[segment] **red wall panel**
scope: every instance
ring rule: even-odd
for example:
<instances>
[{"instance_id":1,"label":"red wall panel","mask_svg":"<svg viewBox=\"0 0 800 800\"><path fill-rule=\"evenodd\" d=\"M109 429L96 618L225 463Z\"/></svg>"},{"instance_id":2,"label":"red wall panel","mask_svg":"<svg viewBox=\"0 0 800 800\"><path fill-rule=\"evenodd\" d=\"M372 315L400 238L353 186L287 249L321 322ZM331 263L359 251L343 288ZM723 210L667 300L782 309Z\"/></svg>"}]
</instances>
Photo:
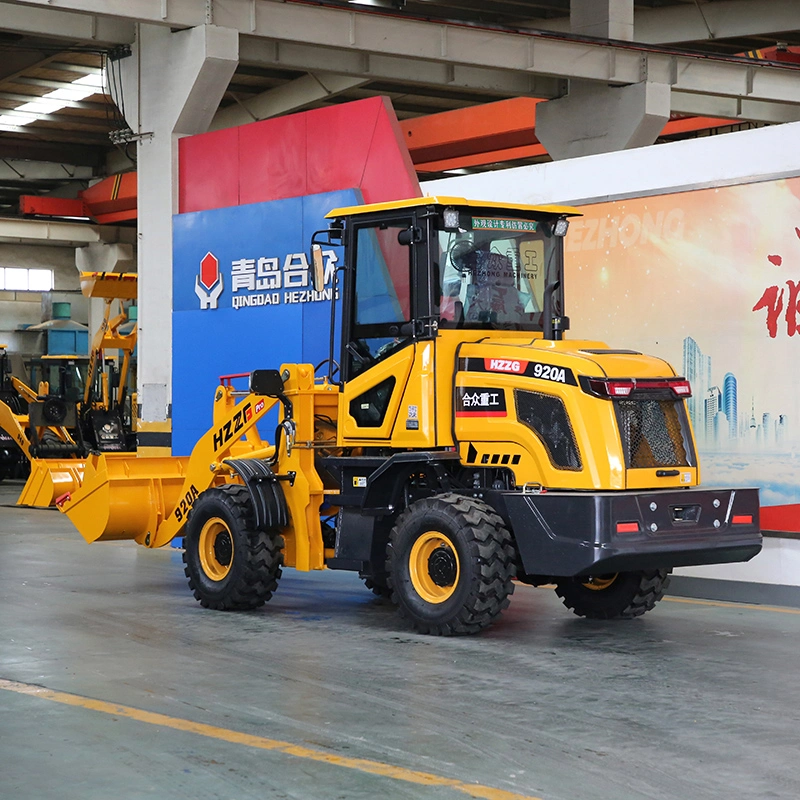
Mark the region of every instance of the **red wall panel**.
<instances>
[{"instance_id":1,"label":"red wall panel","mask_svg":"<svg viewBox=\"0 0 800 800\"><path fill-rule=\"evenodd\" d=\"M245 204L301 196L309 193L306 174L307 150L306 140L307 118L313 111L244 125L239 128L239 204Z\"/></svg>"},{"instance_id":2,"label":"red wall panel","mask_svg":"<svg viewBox=\"0 0 800 800\"><path fill-rule=\"evenodd\" d=\"M308 165L309 171L309 182L314 188L313 193L360 186L372 139L377 117L384 109L379 97L370 100L336 106L309 113Z\"/></svg>"},{"instance_id":3,"label":"red wall panel","mask_svg":"<svg viewBox=\"0 0 800 800\"><path fill-rule=\"evenodd\" d=\"M371 203L416 197L422 194L416 173L398 121L387 99L377 98L384 102L386 107L383 113L378 115L361 185L365 203Z\"/></svg>"},{"instance_id":4,"label":"red wall panel","mask_svg":"<svg viewBox=\"0 0 800 800\"><path fill-rule=\"evenodd\" d=\"M239 128L232 128L179 139L179 211L183 213L239 205L239 168L238 164L239 138Z\"/></svg>"},{"instance_id":5,"label":"red wall panel","mask_svg":"<svg viewBox=\"0 0 800 800\"><path fill-rule=\"evenodd\" d=\"M378 97L252 123L239 127L184 138L180 141L179 208L181 213L323 193L352 188L361 189L365 202L378 202L419 196L421 191L399 124L388 99Z\"/></svg>"}]
</instances>

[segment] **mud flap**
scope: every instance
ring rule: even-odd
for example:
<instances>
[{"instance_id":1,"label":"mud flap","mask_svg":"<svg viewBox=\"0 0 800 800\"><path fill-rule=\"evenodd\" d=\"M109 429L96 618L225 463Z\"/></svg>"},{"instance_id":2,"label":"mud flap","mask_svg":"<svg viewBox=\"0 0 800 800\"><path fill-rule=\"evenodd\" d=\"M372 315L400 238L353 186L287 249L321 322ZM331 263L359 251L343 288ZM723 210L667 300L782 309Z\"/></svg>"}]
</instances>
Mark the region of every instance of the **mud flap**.
<instances>
[{"instance_id":1,"label":"mud flap","mask_svg":"<svg viewBox=\"0 0 800 800\"><path fill-rule=\"evenodd\" d=\"M226 459L223 463L230 467L242 480L249 490L254 516L254 529L265 531L280 530L286 527L289 521L288 508L283 490L276 475L266 461L261 459Z\"/></svg>"}]
</instances>

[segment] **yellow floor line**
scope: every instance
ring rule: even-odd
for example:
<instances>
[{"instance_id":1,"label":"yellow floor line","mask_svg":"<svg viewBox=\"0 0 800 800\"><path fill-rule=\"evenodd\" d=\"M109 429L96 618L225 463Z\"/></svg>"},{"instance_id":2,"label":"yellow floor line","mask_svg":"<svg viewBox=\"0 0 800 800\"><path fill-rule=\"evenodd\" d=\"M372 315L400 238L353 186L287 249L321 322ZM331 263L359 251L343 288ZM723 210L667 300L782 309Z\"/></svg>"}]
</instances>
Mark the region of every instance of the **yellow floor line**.
<instances>
[{"instance_id":1,"label":"yellow floor line","mask_svg":"<svg viewBox=\"0 0 800 800\"><path fill-rule=\"evenodd\" d=\"M281 752L294 757L320 762L369 774L420 785L449 787L472 797L487 800L541 800L539 798L457 780L370 760L340 756L288 742L263 737L125 706L0 678L0 689L79 708L95 711L119 717L125 717L141 722L199 735L235 744L261 749Z\"/></svg>"},{"instance_id":2,"label":"yellow floor line","mask_svg":"<svg viewBox=\"0 0 800 800\"><path fill-rule=\"evenodd\" d=\"M671 596L663 598L666 601L680 603L701 605L725 608L743 609L750 609L778 613L793 614L795 615L800 614L800 609L795 608L779 607L745 603L705 600Z\"/></svg>"}]
</instances>

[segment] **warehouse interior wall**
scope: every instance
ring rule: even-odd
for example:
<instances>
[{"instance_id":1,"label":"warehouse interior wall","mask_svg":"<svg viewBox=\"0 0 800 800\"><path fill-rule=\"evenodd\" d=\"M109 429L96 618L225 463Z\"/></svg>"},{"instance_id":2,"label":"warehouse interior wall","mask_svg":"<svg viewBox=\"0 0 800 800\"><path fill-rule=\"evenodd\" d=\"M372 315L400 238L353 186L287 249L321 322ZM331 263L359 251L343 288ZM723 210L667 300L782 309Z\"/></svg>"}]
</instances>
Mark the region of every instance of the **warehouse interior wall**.
<instances>
[{"instance_id":1,"label":"warehouse interior wall","mask_svg":"<svg viewBox=\"0 0 800 800\"><path fill-rule=\"evenodd\" d=\"M17 352L25 356L43 352L43 333L23 330L25 326L38 324L49 319L53 302L66 302L71 304L71 319L82 324L88 324L88 300L81 294L79 273L75 265L75 248L28 244L0 243L0 267L10 267L34 269L52 269L54 273L54 288L52 292L10 291L0 291L0 343L7 345L11 352Z\"/></svg>"}]
</instances>

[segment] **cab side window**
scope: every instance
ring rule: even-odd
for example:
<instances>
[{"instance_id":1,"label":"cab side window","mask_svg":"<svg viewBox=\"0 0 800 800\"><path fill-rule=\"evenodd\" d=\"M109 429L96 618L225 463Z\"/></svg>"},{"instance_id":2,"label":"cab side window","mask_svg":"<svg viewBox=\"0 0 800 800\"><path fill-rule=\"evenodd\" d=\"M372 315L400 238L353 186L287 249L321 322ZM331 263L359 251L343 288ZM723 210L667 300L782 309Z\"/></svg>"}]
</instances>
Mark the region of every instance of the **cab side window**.
<instances>
[{"instance_id":1,"label":"cab side window","mask_svg":"<svg viewBox=\"0 0 800 800\"><path fill-rule=\"evenodd\" d=\"M410 337L400 332L403 325L411 320L411 270L412 248L398 242L398 234L409 227L410 221L405 219L387 225L359 227L355 233L355 294L351 340L345 345L349 363L349 375L353 377L364 371L368 366L381 360L410 341Z\"/></svg>"}]
</instances>

